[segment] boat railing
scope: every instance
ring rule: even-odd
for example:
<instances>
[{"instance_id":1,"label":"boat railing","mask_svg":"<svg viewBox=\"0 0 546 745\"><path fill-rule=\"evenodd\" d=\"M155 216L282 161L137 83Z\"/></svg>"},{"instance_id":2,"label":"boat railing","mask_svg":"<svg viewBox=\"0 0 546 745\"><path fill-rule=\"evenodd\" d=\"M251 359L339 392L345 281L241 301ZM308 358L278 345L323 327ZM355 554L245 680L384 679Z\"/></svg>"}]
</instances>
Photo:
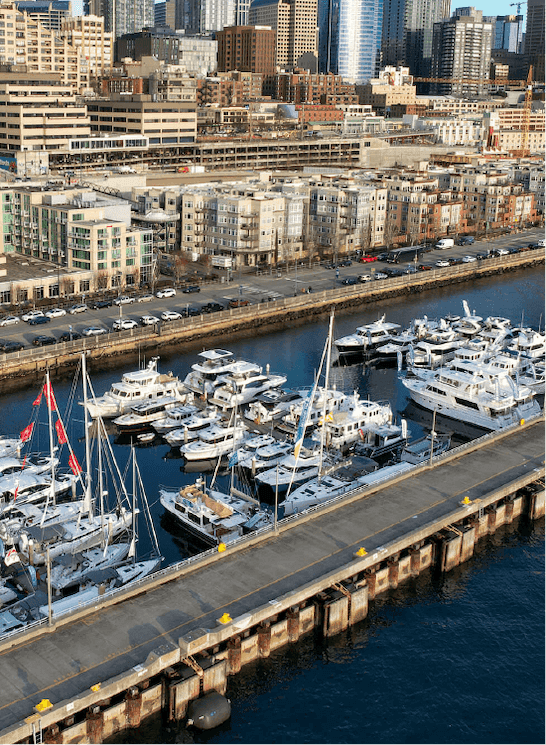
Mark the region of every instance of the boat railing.
<instances>
[{"instance_id":1,"label":"boat railing","mask_svg":"<svg viewBox=\"0 0 546 745\"><path fill-rule=\"evenodd\" d=\"M207 564L209 560L218 555L218 547L213 547L159 570L153 574L129 583L120 588L109 590L98 598L93 598L61 613L55 613L55 619L66 618L87 608L97 610L110 600L122 601L124 595L133 595L137 588L149 588L151 581L155 584L160 583L163 578L167 581L180 572L199 564ZM299 520L313 515L358 495L364 495L379 485L397 477L408 477L428 468L431 461L427 459L423 464L412 465L400 475L382 474L372 482L365 485L360 485L323 503L277 521L277 530L286 529ZM432 457L432 463L436 465L455 457L510 431L519 428L521 424L515 424L502 430L489 432L476 439ZM239 547L254 541L259 537L266 537L274 531L275 525L271 524L229 542L230 546ZM27 632L47 627L49 623L48 617L26 624L24 628L15 629L0 635L0 639L5 640L18 635L25 636ZM542 412L530 418L527 422L539 421L544 416ZM159 487L167 490L173 487Z\"/></svg>"}]
</instances>

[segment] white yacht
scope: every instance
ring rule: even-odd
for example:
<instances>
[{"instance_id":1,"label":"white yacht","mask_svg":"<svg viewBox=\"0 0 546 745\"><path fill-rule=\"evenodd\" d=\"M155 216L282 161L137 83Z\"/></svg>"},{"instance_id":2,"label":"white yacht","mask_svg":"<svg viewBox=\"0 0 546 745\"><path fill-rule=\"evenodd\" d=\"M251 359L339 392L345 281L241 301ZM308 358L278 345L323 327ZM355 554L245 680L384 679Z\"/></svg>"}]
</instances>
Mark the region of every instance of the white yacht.
<instances>
[{"instance_id":1,"label":"white yacht","mask_svg":"<svg viewBox=\"0 0 546 745\"><path fill-rule=\"evenodd\" d=\"M232 426L224 427L212 423L207 429L202 430L199 434L199 438L181 446L180 451L183 457L190 461L212 460L235 451L248 436L248 429L241 421Z\"/></svg>"},{"instance_id":2,"label":"white yacht","mask_svg":"<svg viewBox=\"0 0 546 745\"><path fill-rule=\"evenodd\" d=\"M379 403L367 400L361 400L356 392L348 399L346 405L340 410L325 417L325 422L319 421L320 426L315 432L312 438L320 440L324 438L325 445L329 448L344 451L352 444L365 437L365 433L371 427L392 422L392 409L390 403Z\"/></svg>"},{"instance_id":3,"label":"white yacht","mask_svg":"<svg viewBox=\"0 0 546 745\"><path fill-rule=\"evenodd\" d=\"M0 438L0 458L9 457L18 457L22 448L24 444L21 439L17 438L12 438L6 437L2 435Z\"/></svg>"},{"instance_id":4,"label":"white yacht","mask_svg":"<svg viewBox=\"0 0 546 745\"><path fill-rule=\"evenodd\" d=\"M328 417L347 407L348 396L343 392L336 389L326 389L323 387L317 387L308 412L306 427L306 431L317 426L324 416ZM300 421L304 404L309 392L305 390L300 390L301 400L295 403L290 405L288 413L282 417L282 423L278 425L278 429L292 433L296 432Z\"/></svg>"},{"instance_id":5,"label":"white yacht","mask_svg":"<svg viewBox=\"0 0 546 745\"><path fill-rule=\"evenodd\" d=\"M151 426L156 433L160 435L164 435L174 429L180 428L195 414L199 411L198 407L192 404L173 406L172 408L166 410L164 416L154 421Z\"/></svg>"},{"instance_id":6,"label":"white yacht","mask_svg":"<svg viewBox=\"0 0 546 745\"><path fill-rule=\"evenodd\" d=\"M277 491L279 495L285 494L291 484L297 486L318 476L320 468L327 468L331 463L331 459L325 456L321 465L321 453L317 450L312 451L302 447L297 459L293 452L287 455L274 467L256 474L255 479L260 491L270 496Z\"/></svg>"},{"instance_id":7,"label":"white yacht","mask_svg":"<svg viewBox=\"0 0 546 745\"><path fill-rule=\"evenodd\" d=\"M33 455L25 457L23 460L9 456L0 459L0 478L12 474L16 474L25 471L36 474L51 472L52 468L56 468L59 462L56 457L52 458L47 456Z\"/></svg>"},{"instance_id":8,"label":"white yacht","mask_svg":"<svg viewBox=\"0 0 546 745\"><path fill-rule=\"evenodd\" d=\"M190 532L211 546L236 540L246 532L268 524L271 520L269 514L262 510L257 509L254 503L236 495L228 495L216 491L206 490L202 481L198 480L195 484L178 489L161 488L160 493L160 501L165 510L177 520Z\"/></svg>"},{"instance_id":9,"label":"white yacht","mask_svg":"<svg viewBox=\"0 0 546 745\"><path fill-rule=\"evenodd\" d=\"M362 354L374 351L377 347L388 343L393 337L399 333L400 324L385 322L385 316L382 316L378 321L358 327L354 333L334 341L337 350L340 355Z\"/></svg>"},{"instance_id":10,"label":"white yacht","mask_svg":"<svg viewBox=\"0 0 546 745\"><path fill-rule=\"evenodd\" d=\"M396 453L407 443L408 437L407 421L402 419L400 425L392 423L373 425L367 429L361 441L354 445L354 451L357 455L361 455L375 459Z\"/></svg>"},{"instance_id":11,"label":"white yacht","mask_svg":"<svg viewBox=\"0 0 546 745\"><path fill-rule=\"evenodd\" d=\"M59 556L51 569L50 575L52 588L58 592L85 582L86 576L89 572L113 567L126 560L131 546L130 542L120 542L103 547L97 547L83 551Z\"/></svg>"},{"instance_id":12,"label":"white yacht","mask_svg":"<svg viewBox=\"0 0 546 745\"><path fill-rule=\"evenodd\" d=\"M219 377L230 372L235 361L231 351L219 349L214 349L210 350L205 350L197 355L201 359L196 363L191 366L191 371L184 380L184 386L195 393L208 397L213 391L218 384Z\"/></svg>"},{"instance_id":13,"label":"white yacht","mask_svg":"<svg viewBox=\"0 0 546 745\"><path fill-rule=\"evenodd\" d=\"M34 502L44 501L52 495L51 476L45 473L39 474L24 471L10 474L0 479L0 509L16 500L19 505ZM56 499L72 490L75 483L75 477L69 474L56 473L53 491Z\"/></svg>"},{"instance_id":14,"label":"white yacht","mask_svg":"<svg viewBox=\"0 0 546 745\"><path fill-rule=\"evenodd\" d=\"M514 337L511 343L507 347L508 350L519 353L528 357L539 360L544 359L546 352L546 336L530 328L524 329L514 329Z\"/></svg>"},{"instance_id":15,"label":"white yacht","mask_svg":"<svg viewBox=\"0 0 546 745\"><path fill-rule=\"evenodd\" d=\"M82 511L83 505L83 500L72 501L59 504L37 505L29 503L20 504L18 499L15 503L11 503L5 506L0 515L0 540L6 545L15 545L22 530L32 525L48 526L53 524L57 524L76 519Z\"/></svg>"},{"instance_id":16,"label":"white yacht","mask_svg":"<svg viewBox=\"0 0 546 745\"><path fill-rule=\"evenodd\" d=\"M240 468L248 470L254 476L258 473L270 469L278 464L288 455L292 452L294 447L293 443L274 440L272 443L263 446L256 449L254 453L250 453L238 460L237 464Z\"/></svg>"},{"instance_id":17,"label":"white yacht","mask_svg":"<svg viewBox=\"0 0 546 745\"><path fill-rule=\"evenodd\" d=\"M112 418L117 417L131 409L135 404L143 402L153 402L157 399L167 396L172 398L179 403L186 403L193 399L193 394L189 394L180 380L171 373L165 374L160 374L157 369L158 357L154 357L149 363L146 369L131 372L123 374L121 381L112 384L110 390L100 397L88 399L87 406L88 412L93 417Z\"/></svg>"},{"instance_id":18,"label":"white yacht","mask_svg":"<svg viewBox=\"0 0 546 745\"><path fill-rule=\"evenodd\" d=\"M171 447L177 447L192 441L198 439L200 432L206 429L213 423L219 423L221 417L216 407L209 407L201 411L198 411L188 418L182 427L172 430L163 437Z\"/></svg>"},{"instance_id":19,"label":"white yacht","mask_svg":"<svg viewBox=\"0 0 546 745\"><path fill-rule=\"evenodd\" d=\"M236 450L230 460L230 465L237 465L241 466L244 461L251 460L259 449L275 444L277 440L271 435L263 434L259 434L246 440L242 446Z\"/></svg>"},{"instance_id":20,"label":"white yacht","mask_svg":"<svg viewBox=\"0 0 546 745\"><path fill-rule=\"evenodd\" d=\"M160 419L164 419L168 411L176 406L177 402L175 398L168 396L163 396L150 401L143 402L133 405L128 413L122 414L121 416L114 419L114 423L118 428L121 433L132 433L141 432L150 428L153 423Z\"/></svg>"},{"instance_id":21,"label":"white yacht","mask_svg":"<svg viewBox=\"0 0 546 745\"><path fill-rule=\"evenodd\" d=\"M432 371L421 378L406 378L401 380L415 403L448 417L459 419L487 430L498 430L540 414L541 409L529 389L519 384L507 375L491 376L478 367L474 372L443 368L436 372Z\"/></svg>"},{"instance_id":22,"label":"white yacht","mask_svg":"<svg viewBox=\"0 0 546 745\"><path fill-rule=\"evenodd\" d=\"M411 344L416 343L420 338L412 331L406 329L385 344L377 346L374 353L374 358L379 362L384 361L397 360L401 354L403 359Z\"/></svg>"},{"instance_id":23,"label":"white yacht","mask_svg":"<svg viewBox=\"0 0 546 745\"><path fill-rule=\"evenodd\" d=\"M266 390L278 388L286 382L287 376L269 373L268 366L263 374L260 367L251 363L243 361L238 361L232 365L231 371L222 377L221 382L215 389L209 400L223 409L231 409L246 404L255 399Z\"/></svg>"},{"instance_id":24,"label":"white yacht","mask_svg":"<svg viewBox=\"0 0 546 745\"><path fill-rule=\"evenodd\" d=\"M303 398L301 392L278 388L265 391L254 401L250 402L245 412L246 417L258 424L263 424L281 419L289 412L292 406L303 403Z\"/></svg>"},{"instance_id":25,"label":"white yacht","mask_svg":"<svg viewBox=\"0 0 546 745\"><path fill-rule=\"evenodd\" d=\"M453 331L443 332L444 336L449 338L423 339L414 344L410 344L406 356L406 363L408 368L434 368L444 364L453 359L456 350L460 347L461 342Z\"/></svg>"},{"instance_id":26,"label":"white yacht","mask_svg":"<svg viewBox=\"0 0 546 745\"><path fill-rule=\"evenodd\" d=\"M492 375L497 375L503 373L508 374L521 384L527 387L536 394L544 394L545 390L545 384L544 363L522 355L506 352L502 352L491 357L486 364L486 372Z\"/></svg>"}]
</instances>

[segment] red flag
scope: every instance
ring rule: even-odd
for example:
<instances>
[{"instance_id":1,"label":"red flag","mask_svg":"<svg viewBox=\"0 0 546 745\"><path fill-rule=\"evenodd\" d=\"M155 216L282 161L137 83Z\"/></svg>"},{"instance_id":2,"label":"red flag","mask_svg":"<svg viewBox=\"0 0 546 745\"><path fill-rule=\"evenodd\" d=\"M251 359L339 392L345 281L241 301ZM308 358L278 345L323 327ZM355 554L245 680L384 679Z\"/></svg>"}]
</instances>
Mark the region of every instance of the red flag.
<instances>
[{"instance_id":1,"label":"red flag","mask_svg":"<svg viewBox=\"0 0 546 745\"><path fill-rule=\"evenodd\" d=\"M17 485L14 493L14 504L15 502L17 497L19 485Z\"/></svg>"},{"instance_id":2,"label":"red flag","mask_svg":"<svg viewBox=\"0 0 546 745\"><path fill-rule=\"evenodd\" d=\"M26 454L22 463L21 470L24 470L25 464L26 464L27 456Z\"/></svg>"},{"instance_id":3,"label":"red flag","mask_svg":"<svg viewBox=\"0 0 546 745\"><path fill-rule=\"evenodd\" d=\"M35 400L34 400L32 405L35 406L36 406L40 405L42 394L42 392L40 392Z\"/></svg>"},{"instance_id":4,"label":"red flag","mask_svg":"<svg viewBox=\"0 0 546 745\"><path fill-rule=\"evenodd\" d=\"M68 460L68 463L71 469L75 475L77 475L82 472L82 470L77 460L75 455L71 454Z\"/></svg>"},{"instance_id":5,"label":"red flag","mask_svg":"<svg viewBox=\"0 0 546 745\"><path fill-rule=\"evenodd\" d=\"M20 439L21 439L23 443L28 441L30 439L33 429L34 423L30 423L27 427L26 426L20 434Z\"/></svg>"},{"instance_id":6,"label":"red flag","mask_svg":"<svg viewBox=\"0 0 546 745\"><path fill-rule=\"evenodd\" d=\"M63 444L67 443L67 439L63 424L59 418L55 424L55 428L57 435L59 444Z\"/></svg>"},{"instance_id":7,"label":"red flag","mask_svg":"<svg viewBox=\"0 0 546 745\"><path fill-rule=\"evenodd\" d=\"M45 384L44 385L43 391L47 401L49 408L56 411L56 402L54 393L50 382L49 385Z\"/></svg>"}]
</instances>

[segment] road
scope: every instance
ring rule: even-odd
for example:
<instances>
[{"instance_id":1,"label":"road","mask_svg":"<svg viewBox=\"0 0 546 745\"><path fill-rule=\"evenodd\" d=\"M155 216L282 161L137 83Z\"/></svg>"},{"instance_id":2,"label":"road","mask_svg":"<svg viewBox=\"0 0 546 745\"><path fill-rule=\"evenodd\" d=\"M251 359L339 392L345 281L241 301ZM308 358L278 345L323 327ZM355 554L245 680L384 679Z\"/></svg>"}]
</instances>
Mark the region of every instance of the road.
<instances>
[{"instance_id":1,"label":"road","mask_svg":"<svg viewBox=\"0 0 546 745\"><path fill-rule=\"evenodd\" d=\"M353 262L351 266L328 269L323 266L291 265L288 270L278 271L272 268L269 272L233 275L231 283L219 282L202 285L199 294L184 294L179 289L175 297L161 299L155 298L150 302L133 304L87 311L76 315L68 315L53 319L47 324L30 326L22 321L16 325L0 327L0 340L15 340L30 348L36 335L44 335L58 337L72 326L72 330L81 333L84 328L91 326L100 326L111 331L113 321L121 317L137 321L145 314L159 317L164 310L184 311L189 307L200 310L201 306L214 300L226 306L229 298L243 298L251 303L258 303L264 298L274 298L291 297L311 287L314 292L323 291L341 286L342 281L348 277L357 277L361 274L374 274L392 266L383 262L363 263ZM448 250L433 250L423 255L419 263L434 266L439 259L456 258L502 247L508 248L526 246L543 238L544 233L539 228L486 241L481 240L470 246L457 246ZM407 263L394 266L402 270L407 267ZM82 301L79 296L74 302Z\"/></svg>"}]
</instances>

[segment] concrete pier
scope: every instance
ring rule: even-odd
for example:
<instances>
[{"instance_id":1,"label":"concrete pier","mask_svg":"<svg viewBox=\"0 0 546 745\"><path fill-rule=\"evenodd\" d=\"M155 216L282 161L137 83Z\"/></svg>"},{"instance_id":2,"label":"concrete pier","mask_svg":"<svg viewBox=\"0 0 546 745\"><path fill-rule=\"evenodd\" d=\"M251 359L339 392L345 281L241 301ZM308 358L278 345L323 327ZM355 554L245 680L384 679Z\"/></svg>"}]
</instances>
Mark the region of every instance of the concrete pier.
<instances>
[{"instance_id":1,"label":"concrete pier","mask_svg":"<svg viewBox=\"0 0 546 745\"><path fill-rule=\"evenodd\" d=\"M266 656L312 631L329 637L366 618L370 606L380 594L390 592L425 571L449 572L472 556L479 541L523 516L534 520L544 517L544 422L542 418L506 432L488 436L446 454L430 467L426 464L401 477L280 522L277 535L272 530L231 545L222 553L211 551L166 571L119 597L108 597L73 616L0 641L4 677L0 692L0 743L31 742L38 728L47 742L98 742L120 730L138 726L147 716L162 711L173 720L184 719L190 702L212 689L224 693L229 675L237 675L246 664Z\"/></svg>"}]
</instances>

